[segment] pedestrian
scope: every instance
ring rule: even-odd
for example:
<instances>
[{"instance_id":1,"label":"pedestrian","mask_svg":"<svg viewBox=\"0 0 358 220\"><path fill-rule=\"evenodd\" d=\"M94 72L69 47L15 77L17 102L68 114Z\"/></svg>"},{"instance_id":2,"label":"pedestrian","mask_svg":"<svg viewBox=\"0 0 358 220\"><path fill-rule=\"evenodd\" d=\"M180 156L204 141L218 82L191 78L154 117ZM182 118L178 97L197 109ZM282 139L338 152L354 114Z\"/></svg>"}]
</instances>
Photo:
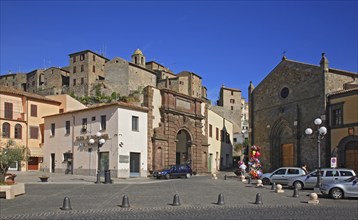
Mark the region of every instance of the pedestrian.
<instances>
[{"instance_id":1,"label":"pedestrian","mask_svg":"<svg viewBox=\"0 0 358 220\"><path fill-rule=\"evenodd\" d=\"M307 165L305 163L302 167L302 168L305 172L307 174L308 173L307 169Z\"/></svg>"},{"instance_id":2,"label":"pedestrian","mask_svg":"<svg viewBox=\"0 0 358 220\"><path fill-rule=\"evenodd\" d=\"M241 176L245 176L246 172L247 165L246 167L245 163L242 162L239 168L240 168L241 174Z\"/></svg>"}]
</instances>

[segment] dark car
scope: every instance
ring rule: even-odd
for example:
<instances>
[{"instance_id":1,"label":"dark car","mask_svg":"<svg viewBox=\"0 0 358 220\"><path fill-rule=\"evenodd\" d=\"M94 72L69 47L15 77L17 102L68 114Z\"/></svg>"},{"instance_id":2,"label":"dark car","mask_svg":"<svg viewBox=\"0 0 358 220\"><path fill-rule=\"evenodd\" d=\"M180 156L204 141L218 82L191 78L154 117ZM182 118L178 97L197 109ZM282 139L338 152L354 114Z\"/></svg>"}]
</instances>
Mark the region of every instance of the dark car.
<instances>
[{"instance_id":1,"label":"dark car","mask_svg":"<svg viewBox=\"0 0 358 220\"><path fill-rule=\"evenodd\" d=\"M153 177L155 177L158 179L160 179L162 177L166 178L165 179L181 177L190 178L192 175L192 170L190 166L186 165L181 165L177 164L179 165L173 165L168 167L168 168L158 171L154 171L153 173Z\"/></svg>"}]
</instances>

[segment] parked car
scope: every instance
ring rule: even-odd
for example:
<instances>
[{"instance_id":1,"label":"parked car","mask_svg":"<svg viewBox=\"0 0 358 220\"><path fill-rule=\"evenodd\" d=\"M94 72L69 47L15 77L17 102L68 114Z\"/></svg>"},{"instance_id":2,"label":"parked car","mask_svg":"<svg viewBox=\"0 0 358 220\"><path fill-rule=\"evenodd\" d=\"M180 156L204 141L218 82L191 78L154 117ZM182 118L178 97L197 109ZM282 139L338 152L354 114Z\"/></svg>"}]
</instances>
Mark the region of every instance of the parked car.
<instances>
[{"instance_id":1,"label":"parked car","mask_svg":"<svg viewBox=\"0 0 358 220\"><path fill-rule=\"evenodd\" d=\"M163 177L166 179L178 177L182 177L189 178L192 176L192 170L190 166L188 165L183 165L177 164L179 165L173 165L168 167L168 168L158 171L154 171L153 173L153 177L155 177L159 180L162 176Z\"/></svg>"},{"instance_id":2,"label":"parked car","mask_svg":"<svg viewBox=\"0 0 358 220\"><path fill-rule=\"evenodd\" d=\"M322 184L321 191L323 195L328 195L332 198L335 199L339 199L347 197L358 197L358 178L357 176L353 176L345 180L333 183L326 184Z\"/></svg>"},{"instance_id":3,"label":"parked car","mask_svg":"<svg viewBox=\"0 0 358 220\"><path fill-rule=\"evenodd\" d=\"M348 178L349 177L354 176L356 175L354 171L355 170L343 168L321 168L321 184L344 180ZM299 189L308 188L313 188L316 186L317 180L317 170L314 170L307 174L307 175L295 177L289 179L288 184L289 187L294 187Z\"/></svg>"},{"instance_id":4,"label":"parked car","mask_svg":"<svg viewBox=\"0 0 358 220\"><path fill-rule=\"evenodd\" d=\"M281 184L285 185L288 183L288 179L289 179L292 177L300 176L305 175L305 171L301 168L297 167L281 167L270 173L265 173L259 178L261 179L263 184L266 185L268 185L274 182L277 184Z\"/></svg>"}]
</instances>

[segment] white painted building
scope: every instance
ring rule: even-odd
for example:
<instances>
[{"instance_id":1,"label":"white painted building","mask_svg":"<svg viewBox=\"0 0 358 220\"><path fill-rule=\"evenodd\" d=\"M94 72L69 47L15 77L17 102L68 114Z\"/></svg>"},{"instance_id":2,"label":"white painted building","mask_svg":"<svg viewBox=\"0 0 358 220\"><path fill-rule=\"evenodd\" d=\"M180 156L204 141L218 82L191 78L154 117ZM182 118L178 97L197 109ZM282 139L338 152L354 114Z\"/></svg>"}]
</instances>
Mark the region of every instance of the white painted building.
<instances>
[{"instance_id":1,"label":"white painted building","mask_svg":"<svg viewBox=\"0 0 358 220\"><path fill-rule=\"evenodd\" d=\"M232 167L233 163L232 157L233 147L233 124L229 121L213 111L209 109L208 112L208 141L209 147L208 170L209 172L214 173L220 170L224 170Z\"/></svg>"},{"instance_id":2,"label":"white painted building","mask_svg":"<svg viewBox=\"0 0 358 220\"><path fill-rule=\"evenodd\" d=\"M148 142L147 133L147 108L140 107L124 103L113 103L109 104L104 104L80 110L70 111L45 117L44 146L43 145L44 157L43 163L44 170L48 172L71 173L79 175L88 175L95 176L98 168L98 140L102 137L106 142L99 149L99 165L102 175L104 170L110 170L112 177L123 178L134 176L147 177L147 146ZM91 138L95 140L94 144L88 143ZM97 132L101 132L101 137L96 137Z\"/></svg>"}]
</instances>

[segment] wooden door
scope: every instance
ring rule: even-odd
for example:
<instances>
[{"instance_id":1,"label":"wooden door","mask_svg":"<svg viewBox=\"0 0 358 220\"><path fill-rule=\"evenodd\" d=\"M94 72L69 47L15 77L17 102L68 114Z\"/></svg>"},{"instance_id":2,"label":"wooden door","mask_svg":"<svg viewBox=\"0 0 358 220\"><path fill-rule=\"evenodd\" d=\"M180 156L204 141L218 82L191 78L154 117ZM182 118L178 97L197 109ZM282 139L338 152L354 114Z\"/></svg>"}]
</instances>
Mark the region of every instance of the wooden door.
<instances>
[{"instance_id":1,"label":"wooden door","mask_svg":"<svg viewBox=\"0 0 358 220\"><path fill-rule=\"evenodd\" d=\"M345 155L346 160L345 163L345 167L348 168L353 169L357 174L358 172L358 148L348 148L347 150L346 148Z\"/></svg>"},{"instance_id":2,"label":"wooden door","mask_svg":"<svg viewBox=\"0 0 358 220\"><path fill-rule=\"evenodd\" d=\"M289 166L294 166L294 155L293 144L283 144L282 147L282 156L281 160L282 162L282 166L286 167Z\"/></svg>"}]
</instances>

